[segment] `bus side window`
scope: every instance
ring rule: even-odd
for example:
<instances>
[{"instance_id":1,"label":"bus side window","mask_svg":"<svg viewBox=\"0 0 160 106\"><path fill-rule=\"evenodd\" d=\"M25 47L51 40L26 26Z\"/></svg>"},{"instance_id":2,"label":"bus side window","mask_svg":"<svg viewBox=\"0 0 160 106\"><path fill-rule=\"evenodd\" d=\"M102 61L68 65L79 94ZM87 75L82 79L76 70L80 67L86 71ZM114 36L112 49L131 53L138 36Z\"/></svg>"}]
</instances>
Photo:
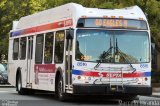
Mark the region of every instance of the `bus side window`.
<instances>
[{"instance_id":1,"label":"bus side window","mask_svg":"<svg viewBox=\"0 0 160 106\"><path fill-rule=\"evenodd\" d=\"M26 37L22 37L20 41L20 59L23 60L26 58Z\"/></svg>"},{"instance_id":2,"label":"bus side window","mask_svg":"<svg viewBox=\"0 0 160 106\"><path fill-rule=\"evenodd\" d=\"M45 43L44 56L44 63L52 63L52 59L53 55L52 56L53 52L53 45L54 33L52 32L48 32L50 33L46 33L45 39Z\"/></svg>"},{"instance_id":3,"label":"bus side window","mask_svg":"<svg viewBox=\"0 0 160 106\"><path fill-rule=\"evenodd\" d=\"M65 35L64 31L57 31L55 37L55 53L54 62L57 63L62 63L63 61L64 47L64 41Z\"/></svg>"},{"instance_id":4,"label":"bus side window","mask_svg":"<svg viewBox=\"0 0 160 106\"><path fill-rule=\"evenodd\" d=\"M40 64L42 63L43 55L43 49L44 35L42 34L38 34L36 38L36 45L35 58L35 63Z\"/></svg>"},{"instance_id":5,"label":"bus side window","mask_svg":"<svg viewBox=\"0 0 160 106\"><path fill-rule=\"evenodd\" d=\"M19 38L15 38L17 39L14 39L13 48L13 60L18 60L19 50Z\"/></svg>"}]
</instances>

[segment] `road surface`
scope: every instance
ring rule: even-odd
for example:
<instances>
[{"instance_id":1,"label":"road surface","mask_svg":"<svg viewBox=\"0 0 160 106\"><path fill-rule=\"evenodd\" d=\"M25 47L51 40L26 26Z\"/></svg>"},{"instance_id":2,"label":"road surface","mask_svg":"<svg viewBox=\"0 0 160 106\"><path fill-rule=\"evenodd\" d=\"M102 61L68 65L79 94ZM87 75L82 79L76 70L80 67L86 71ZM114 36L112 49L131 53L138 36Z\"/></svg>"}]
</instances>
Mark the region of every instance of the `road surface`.
<instances>
[{"instance_id":1,"label":"road surface","mask_svg":"<svg viewBox=\"0 0 160 106\"><path fill-rule=\"evenodd\" d=\"M100 99L86 98L84 95L83 98L79 98L73 99L67 102L62 102L57 100L54 96L54 94L50 93L37 93L33 95L20 95L16 92L15 88L0 88L0 106L98 106L120 106L118 105L127 106L135 106L137 101L134 102L134 104L129 102L123 102L123 104L120 100L116 100L110 99L111 100L105 99ZM144 105L148 104L148 106L152 103L152 105L157 106L159 106L160 104L160 98L156 97L139 96L140 100L140 104L137 105L141 106L139 105Z\"/></svg>"}]
</instances>

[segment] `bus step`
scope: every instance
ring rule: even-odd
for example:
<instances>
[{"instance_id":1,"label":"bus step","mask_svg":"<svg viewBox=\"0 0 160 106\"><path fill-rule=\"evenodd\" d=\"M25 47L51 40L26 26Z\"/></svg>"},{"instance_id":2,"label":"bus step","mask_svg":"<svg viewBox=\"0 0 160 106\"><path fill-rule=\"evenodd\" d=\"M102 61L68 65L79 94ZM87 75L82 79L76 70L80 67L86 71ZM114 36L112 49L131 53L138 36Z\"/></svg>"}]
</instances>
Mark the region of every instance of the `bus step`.
<instances>
[{"instance_id":1,"label":"bus step","mask_svg":"<svg viewBox=\"0 0 160 106\"><path fill-rule=\"evenodd\" d=\"M31 88L32 87L32 83L27 83L26 86L27 88Z\"/></svg>"}]
</instances>

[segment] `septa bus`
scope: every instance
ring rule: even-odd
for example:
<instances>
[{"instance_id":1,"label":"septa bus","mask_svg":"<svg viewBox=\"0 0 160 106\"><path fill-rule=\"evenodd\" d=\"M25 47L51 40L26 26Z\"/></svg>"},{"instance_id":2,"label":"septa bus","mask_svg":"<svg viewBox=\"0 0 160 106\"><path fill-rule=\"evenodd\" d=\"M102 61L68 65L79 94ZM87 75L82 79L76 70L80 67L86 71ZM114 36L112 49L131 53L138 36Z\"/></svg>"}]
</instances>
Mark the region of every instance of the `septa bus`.
<instances>
[{"instance_id":1,"label":"septa bus","mask_svg":"<svg viewBox=\"0 0 160 106\"><path fill-rule=\"evenodd\" d=\"M132 99L138 95L151 95L152 91L151 82L151 50L150 43L151 45L150 30L147 19L141 9L137 6L130 7L119 9L110 9L88 8L84 7L81 5L73 3L69 3L61 6L20 18L19 22L15 29L10 31L8 60L9 64L9 81L14 87L15 85L19 94L27 94L37 90L41 90L54 92L60 100L65 100L68 94L75 95L120 95L120 97L126 97L126 99Z\"/></svg>"}]
</instances>

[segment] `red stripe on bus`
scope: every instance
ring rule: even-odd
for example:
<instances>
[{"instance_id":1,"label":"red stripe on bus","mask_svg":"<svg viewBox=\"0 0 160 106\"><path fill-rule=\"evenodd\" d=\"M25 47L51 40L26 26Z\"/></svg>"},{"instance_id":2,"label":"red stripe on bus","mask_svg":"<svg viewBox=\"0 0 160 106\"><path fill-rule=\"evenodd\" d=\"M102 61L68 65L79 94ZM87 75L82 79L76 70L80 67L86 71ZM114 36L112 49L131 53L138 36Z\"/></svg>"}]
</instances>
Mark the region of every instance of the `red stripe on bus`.
<instances>
[{"instance_id":1,"label":"red stripe on bus","mask_svg":"<svg viewBox=\"0 0 160 106\"><path fill-rule=\"evenodd\" d=\"M140 71L132 73L133 72L128 73L114 72L102 72L88 71L74 70L72 70L72 74L79 75L87 76L94 77L104 77L109 78L107 77L114 78L123 78L121 77L126 78L131 78L135 77L133 78L138 77L146 77L151 75L147 73L149 72L140 72Z\"/></svg>"},{"instance_id":2,"label":"red stripe on bus","mask_svg":"<svg viewBox=\"0 0 160 106\"><path fill-rule=\"evenodd\" d=\"M29 34L39 32L50 30L51 30L55 29L60 28L71 26L73 25L73 23L72 19L69 19L65 20L57 22L52 23L39 26L29 28L21 30L20 30L13 32L12 33L12 37L15 36L17 36L25 34Z\"/></svg>"}]
</instances>

